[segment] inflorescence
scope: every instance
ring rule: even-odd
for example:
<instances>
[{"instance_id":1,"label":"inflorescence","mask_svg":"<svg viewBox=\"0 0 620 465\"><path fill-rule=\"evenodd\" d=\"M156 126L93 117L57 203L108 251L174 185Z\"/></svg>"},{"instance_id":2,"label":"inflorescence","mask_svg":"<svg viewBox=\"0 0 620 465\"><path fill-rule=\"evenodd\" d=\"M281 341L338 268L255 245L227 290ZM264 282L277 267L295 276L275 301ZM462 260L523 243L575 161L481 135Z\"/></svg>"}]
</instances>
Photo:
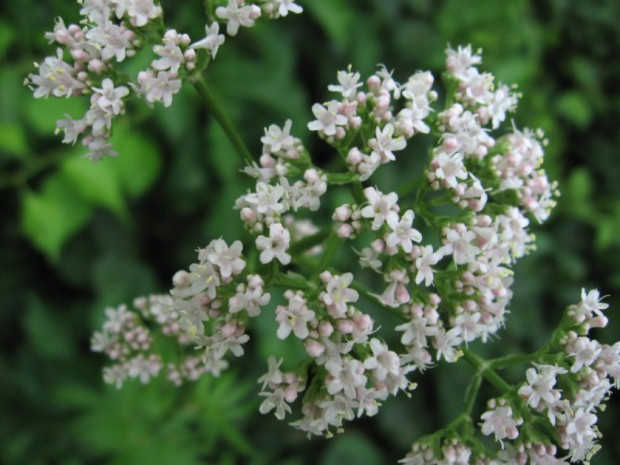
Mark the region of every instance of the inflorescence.
<instances>
[{"instance_id":1,"label":"inflorescence","mask_svg":"<svg viewBox=\"0 0 620 465\"><path fill-rule=\"evenodd\" d=\"M228 367L228 355L243 356L253 319L269 308L277 325L276 339L297 339L307 357L291 371L287 360L269 357L267 371L260 379L261 413L273 412L278 419L296 417L290 424L310 435L332 435L356 417L375 415L387 397L416 388L410 377L443 361L451 364L463 358L476 369L463 413L445 428L417 440L402 464L559 464L587 460L597 451L597 416L614 387L620 387L620 343L609 346L589 337L589 329L607 326L603 303L597 290L582 291L581 302L568 308L549 342L535 353L482 360L467 349L474 340L487 341L506 325L515 262L536 247L529 223L546 221L559 193L543 169L545 139L541 130L519 129L506 116L516 110L520 95L479 68L482 56L468 47L448 48L443 95L434 89L435 76L420 70L401 83L383 66L365 80L350 67L337 73L337 83L327 87L335 98L312 106L313 119L306 126L333 149L336 171L319 166L293 130L292 120L265 128L262 155L243 169L256 183L233 205L256 247L245 255L242 243L216 239L198 251L197 261L174 275L171 293L138 298L133 305L107 309L104 327L92 337L92 350L105 353L113 363L104 369L104 379L120 388L127 379L149 380L162 377L177 385L207 374L216 376ZM125 112L125 101L133 94L169 106L184 80L193 80L225 41L220 25L230 37L263 15L274 19L302 9L290 0L271 0L250 4L234 0L213 8L204 39L192 43L187 35L163 28L161 7L151 0L84 0L81 24L67 26L60 18L47 39L60 45L56 55L45 59L27 80L37 97L90 96L90 108L82 119L66 118L57 122L67 144L81 138L92 161L115 153L108 142L113 118ZM412 137L425 137L433 141L424 168L401 187L378 188L372 176L384 165L417 155L405 152ZM122 77L116 66L153 41L157 37L152 65L132 79ZM470 416L483 378L499 392L476 423ZM530 364L522 384L510 386L497 372L517 363ZM357 270L338 271L334 258L342 247L354 251ZM326 215L325 195L348 188L348 199ZM394 327L378 326L371 314L377 307L400 318ZM474 424L500 446L492 451L474 430ZM390 329L401 335L398 344L388 344ZM173 358L165 346L177 347Z\"/></svg>"}]
</instances>

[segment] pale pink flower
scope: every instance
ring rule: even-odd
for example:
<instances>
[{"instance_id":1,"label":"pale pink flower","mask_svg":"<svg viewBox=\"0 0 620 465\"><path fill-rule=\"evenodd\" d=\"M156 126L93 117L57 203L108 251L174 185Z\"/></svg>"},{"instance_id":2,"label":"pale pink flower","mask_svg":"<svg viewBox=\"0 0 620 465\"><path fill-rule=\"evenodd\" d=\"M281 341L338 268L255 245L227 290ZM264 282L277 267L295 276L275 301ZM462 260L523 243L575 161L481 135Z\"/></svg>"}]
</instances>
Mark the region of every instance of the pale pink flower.
<instances>
[{"instance_id":1,"label":"pale pink flower","mask_svg":"<svg viewBox=\"0 0 620 465\"><path fill-rule=\"evenodd\" d=\"M208 51L212 58L215 58L219 47L223 44L225 40L225 36L219 33L219 23L215 21L210 25L205 25L205 29L206 37L190 45L189 49L204 49Z\"/></svg>"},{"instance_id":2,"label":"pale pink flower","mask_svg":"<svg viewBox=\"0 0 620 465\"><path fill-rule=\"evenodd\" d=\"M315 131L322 131L327 136L332 136L336 134L336 127L346 125L348 121L347 117L338 112L339 103L334 101L327 103L327 108L319 103L315 103L312 107L312 112L317 119L308 123L308 129Z\"/></svg>"},{"instance_id":3,"label":"pale pink flower","mask_svg":"<svg viewBox=\"0 0 620 465\"><path fill-rule=\"evenodd\" d=\"M285 265L289 264L291 260L291 256L286 252L290 244L290 232L279 223L274 223L270 225L268 237L261 235L255 240L257 248L261 251L260 257L259 257L262 264L270 263L275 257L281 264Z\"/></svg>"}]
</instances>

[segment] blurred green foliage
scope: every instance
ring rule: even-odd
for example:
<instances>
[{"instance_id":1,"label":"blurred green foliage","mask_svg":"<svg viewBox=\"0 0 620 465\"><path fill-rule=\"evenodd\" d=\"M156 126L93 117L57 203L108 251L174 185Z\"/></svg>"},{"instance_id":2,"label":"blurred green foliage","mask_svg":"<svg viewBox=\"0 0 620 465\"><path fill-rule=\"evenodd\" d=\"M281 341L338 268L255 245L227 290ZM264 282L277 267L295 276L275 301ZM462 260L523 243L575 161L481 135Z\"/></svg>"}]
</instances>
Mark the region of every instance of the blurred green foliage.
<instances>
[{"instance_id":1,"label":"blurred green foliage","mask_svg":"<svg viewBox=\"0 0 620 465\"><path fill-rule=\"evenodd\" d=\"M54 134L55 121L66 113L78 116L87 104L78 100L35 100L22 83L36 61L53 52L42 37L56 15L75 22L78 8L72 0L23 0L0 5L0 188L2 215L0 219L0 461L5 464L218 464L393 463L405 454L413 440L448 422L461 406L464 388L471 374L466 366L441 366L416 379L420 386L411 399L399 398L387 403L377 418L349 425L348 432L330 440L306 440L302 434L271 418L259 416L256 380L269 353L300 349L273 341L275 323L265 314L257 323L248 355L219 379L204 379L195 385L182 387L133 385L119 392L101 383L101 358L88 351L89 335L102 319L102 309L145 293L167 291L171 274L191 262L195 250L217 236L248 241L232 204L248 184L223 132L202 108L191 86L181 91L171 108L151 110L136 101L114 131L114 145L122 156L94 165L78 157L81 148L63 146ZM519 0L300 0L306 13L243 31L222 48L207 77L251 148L258 151L263 127L292 118L294 133L304 136L312 102L323 101L336 72L349 64L366 75L382 62L401 80L418 69L431 69L439 77L445 45L470 44L484 49L485 67L507 83L517 83L523 95L516 124L543 128L549 140L547 168L564 194L545 228L535 228L540 249L517 266L511 318L500 342L477 348L483 353L533 350L545 341L565 305L578 300L580 287L599 287L612 306L606 340L620 340L620 103L620 59L620 3L614 0L588 2ZM204 26L200 0L177 3L164 2L168 24L199 38ZM593 464L615 464L620 454L617 432L620 415L617 398L598 424L608 439ZM320 158L328 155L324 146L305 140ZM508 374L518 379L524 369Z\"/></svg>"}]
</instances>

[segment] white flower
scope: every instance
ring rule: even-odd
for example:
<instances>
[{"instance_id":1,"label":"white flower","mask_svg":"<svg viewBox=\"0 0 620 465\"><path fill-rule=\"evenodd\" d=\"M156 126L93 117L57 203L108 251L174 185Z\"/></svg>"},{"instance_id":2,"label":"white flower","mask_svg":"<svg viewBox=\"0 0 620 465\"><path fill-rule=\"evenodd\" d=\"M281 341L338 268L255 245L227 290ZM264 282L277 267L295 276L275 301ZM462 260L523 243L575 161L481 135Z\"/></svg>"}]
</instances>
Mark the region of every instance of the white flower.
<instances>
[{"instance_id":1,"label":"white flower","mask_svg":"<svg viewBox=\"0 0 620 465\"><path fill-rule=\"evenodd\" d=\"M571 461L579 461L585 459L588 451L594 447L597 437L597 433L594 427L597 421L597 416L580 408L573 412L570 416L569 420L565 428L568 445L571 452Z\"/></svg>"},{"instance_id":2,"label":"white flower","mask_svg":"<svg viewBox=\"0 0 620 465\"><path fill-rule=\"evenodd\" d=\"M382 226L384 222L398 222L398 212L399 208L397 203L398 199L397 194L393 192L385 195L373 187L364 188L364 194L370 204L361 209L361 216L365 218L374 219L370 229L377 230Z\"/></svg>"},{"instance_id":3,"label":"white flower","mask_svg":"<svg viewBox=\"0 0 620 465\"><path fill-rule=\"evenodd\" d=\"M396 160L393 151L398 151L404 149L407 144L403 136L399 136L393 139L394 131L394 127L391 123L387 123L382 131L378 126L376 129L376 138L373 138L368 141L369 146L380 155L383 163Z\"/></svg>"},{"instance_id":4,"label":"white flower","mask_svg":"<svg viewBox=\"0 0 620 465\"><path fill-rule=\"evenodd\" d=\"M399 221L391 217L388 220L388 224L392 231L386 236L386 245L389 247L393 247L400 246L406 253L410 253L413 249L413 245L412 241L419 242L422 240L422 236L419 231L412 227L412 223L414 218L414 212L411 210L407 210Z\"/></svg>"},{"instance_id":5,"label":"white flower","mask_svg":"<svg viewBox=\"0 0 620 465\"><path fill-rule=\"evenodd\" d=\"M290 131L292 126L292 122L289 118L282 129L278 126L274 124L265 129L265 136L261 137L261 142L264 144L263 153L269 153L276 154L279 152L286 152L291 149L293 149L296 138L290 135Z\"/></svg>"},{"instance_id":6,"label":"white flower","mask_svg":"<svg viewBox=\"0 0 620 465\"><path fill-rule=\"evenodd\" d=\"M195 264L190 265L191 281L190 291L192 295L196 295L206 290L207 296L212 299L215 298L217 287L220 283L220 275L210 262L205 262L207 263Z\"/></svg>"},{"instance_id":7,"label":"white flower","mask_svg":"<svg viewBox=\"0 0 620 465\"><path fill-rule=\"evenodd\" d=\"M470 342L474 340L485 331L485 325L479 323L482 314L478 312L463 312L456 317L454 321L454 326L459 328L464 342Z\"/></svg>"},{"instance_id":8,"label":"white flower","mask_svg":"<svg viewBox=\"0 0 620 465\"><path fill-rule=\"evenodd\" d=\"M97 137L90 141L87 145L89 152L83 156L87 158L92 162L96 162L100 160L105 157L115 157L119 154L113 149L112 145L108 143L107 139Z\"/></svg>"},{"instance_id":9,"label":"white flower","mask_svg":"<svg viewBox=\"0 0 620 465\"><path fill-rule=\"evenodd\" d=\"M284 339L293 331L296 337L303 340L308 337L309 333L307 323L315 319L315 312L311 310L307 307L306 301L300 294L295 294L290 299L287 307L279 305L276 309L276 320L279 324L277 335L279 339Z\"/></svg>"},{"instance_id":10,"label":"white flower","mask_svg":"<svg viewBox=\"0 0 620 465\"><path fill-rule=\"evenodd\" d=\"M574 357L575 360L571 368L571 373L576 373L583 367L587 367L593 364L598 357L602 349L599 342L595 340L591 340L586 337L580 337L567 345L566 349L568 354Z\"/></svg>"},{"instance_id":11,"label":"white flower","mask_svg":"<svg viewBox=\"0 0 620 465\"><path fill-rule=\"evenodd\" d=\"M607 309L610 305L601 302L600 292L596 289L591 290L586 293L585 287L581 292L582 303L581 301L580 306L584 311L600 316L604 315L603 314L603 310Z\"/></svg>"},{"instance_id":12,"label":"white flower","mask_svg":"<svg viewBox=\"0 0 620 465\"><path fill-rule=\"evenodd\" d=\"M463 163L463 158L461 154L457 152L449 154L441 152L435 156L435 157L431 163L431 167L434 171L435 177L444 182L446 186L453 188L457 187L458 179L467 179L467 172Z\"/></svg>"},{"instance_id":13,"label":"white flower","mask_svg":"<svg viewBox=\"0 0 620 465\"><path fill-rule=\"evenodd\" d=\"M340 92L345 99L350 99L356 96L357 90L363 84L359 82L360 76L359 72L353 73L350 71L337 71L337 78L340 85L329 85L327 90L334 92Z\"/></svg>"},{"instance_id":14,"label":"white flower","mask_svg":"<svg viewBox=\"0 0 620 465\"><path fill-rule=\"evenodd\" d=\"M363 365L366 370L373 370L374 375L377 380L382 381L390 374L397 376L399 375L400 367L400 360L397 354L389 350L386 344L382 343L379 339L374 338L370 340L369 345L373 355L370 357L365 359Z\"/></svg>"},{"instance_id":15,"label":"white flower","mask_svg":"<svg viewBox=\"0 0 620 465\"><path fill-rule=\"evenodd\" d=\"M401 338L401 343L406 346L423 347L427 347L427 337L438 335L438 327L431 324L428 318L424 317L413 317L410 322L400 325L395 328L398 331L403 331Z\"/></svg>"},{"instance_id":16,"label":"white flower","mask_svg":"<svg viewBox=\"0 0 620 465\"><path fill-rule=\"evenodd\" d=\"M170 38L163 38L164 45L155 45L153 48L154 53L162 58L152 61L152 67L158 71L167 70L173 73L177 73L179 69L185 60L183 52L176 42L176 41Z\"/></svg>"},{"instance_id":17,"label":"white flower","mask_svg":"<svg viewBox=\"0 0 620 465\"><path fill-rule=\"evenodd\" d=\"M228 4L226 7L218 6L215 12L218 17L227 21L227 34L234 37L237 33L240 26L248 27L252 27L255 21L260 15L261 11L260 8L255 5L246 5L239 8L239 2L236 0L228 0Z\"/></svg>"},{"instance_id":18,"label":"white flower","mask_svg":"<svg viewBox=\"0 0 620 465\"><path fill-rule=\"evenodd\" d=\"M260 235L255 241L257 247L261 252L259 259L264 264L270 263L275 257L281 264L285 265L289 264L291 260L291 256L286 253L290 244L290 232L279 223L274 223L270 225L269 232L269 237Z\"/></svg>"},{"instance_id":19,"label":"white flower","mask_svg":"<svg viewBox=\"0 0 620 465\"><path fill-rule=\"evenodd\" d=\"M315 103L312 107L313 114L317 119L308 123L308 129L314 131L322 131L327 136L332 136L336 134L336 126L346 125L348 121L347 117L338 113L338 108L339 106L338 102L332 101L327 104L327 108L319 103Z\"/></svg>"},{"instance_id":20,"label":"white flower","mask_svg":"<svg viewBox=\"0 0 620 465\"><path fill-rule=\"evenodd\" d=\"M259 315L262 307L270 301L270 294L264 292L262 280L258 275L247 275L248 283L247 287L241 284L237 287L237 291L235 295L231 297L228 303L230 313L236 313L244 309L250 317L255 317ZM260 280L260 284L256 282Z\"/></svg>"},{"instance_id":21,"label":"white flower","mask_svg":"<svg viewBox=\"0 0 620 465\"><path fill-rule=\"evenodd\" d=\"M348 399L354 399L356 396L356 388L366 385L367 379L364 373L364 368L361 362L357 359L336 357L332 357L326 362L325 367L328 371L329 375L326 380L326 385L328 393L332 396L342 391Z\"/></svg>"},{"instance_id":22,"label":"white flower","mask_svg":"<svg viewBox=\"0 0 620 465\"><path fill-rule=\"evenodd\" d=\"M449 72L457 77L460 77L464 75L465 71L474 65L480 64L482 60L481 56L473 53L470 44L465 47L459 46L456 51L450 48L446 49L447 58L446 63L446 67Z\"/></svg>"},{"instance_id":23,"label":"white flower","mask_svg":"<svg viewBox=\"0 0 620 465\"><path fill-rule=\"evenodd\" d=\"M129 94L129 89L123 85L115 88L112 80L106 77L102 82L102 88L92 88L99 96L95 103L104 111L112 113L112 114L117 115L121 113L124 108L123 98Z\"/></svg>"},{"instance_id":24,"label":"white flower","mask_svg":"<svg viewBox=\"0 0 620 465\"><path fill-rule=\"evenodd\" d=\"M438 332L433 338L433 345L436 350L436 357L438 361L443 357L447 362L451 363L456 362L458 353L455 348L459 346L462 342L462 339L460 335L460 328L456 327L447 331L443 328L438 328Z\"/></svg>"},{"instance_id":25,"label":"white flower","mask_svg":"<svg viewBox=\"0 0 620 465\"><path fill-rule=\"evenodd\" d=\"M323 303L327 306L330 313L334 318L341 318L345 316L347 311L347 304L355 302L358 300L359 296L358 292L349 288L349 286L353 280L353 273L344 273L343 275L337 276L332 276L326 284L326 291L321 293L319 297Z\"/></svg>"},{"instance_id":26,"label":"white flower","mask_svg":"<svg viewBox=\"0 0 620 465\"><path fill-rule=\"evenodd\" d=\"M553 389L556 383L556 375L565 373L567 371L557 366L545 365L537 365L537 368L529 368L526 372L526 378L528 383L520 387L518 394L526 400L528 405L536 409L542 400L548 406L554 404L557 399L558 390Z\"/></svg>"},{"instance_id":27,"label":"white flower","mask_svg":"<svg viewBox=\"0 0 620 465\"><path fill-rule=\"evenodd\" d=\"M167 71L159 71L155 77L151 71L144 71L138 74L138 80L139 86L135 86L136 93L144 95L148 103L162 102L165 107L169 107L172 103L172 99L175 94L179 92L182 82L179 78L178 74Z\"/></svg>"},{"instance_id":28,"label":"white flower","mask_svg":"<svg viewBox=\"0 0 620 465\"><path fill-rule=\"evenodd\" d=\"M294 0L271 0L264 3L262 7L267 14L269 18L275 19L287 16L289 12L299 14L303 12L303 8L295 3L294 4Z\"/></svg>"},{"instance_id":29,"label":"white flower","mask_svg":"<svg viewBox=\"0 0 620 465\"><path fill-rule=\"evenodd\" d=\"M57 56L49 56L45 58L44 62L39 65L35 63L38 68L39 74L35 75L31 73L28 77L28 84L36 86L34 93L34 98L48 97L52 95L56 97L69 97L80 93L86 87L84 83L76 79L73 74L78 72L71 66L63 61L63 56L62 49L57 48Z\"/></svg>"},{"instance_id":30,"label":"white flower","mask_svg":"<svg viewBox=\"0 0 620 465\"><path fill-rule=\"evenodd\" d=\"M76 120L72 119L69 115L65 114L65 118L57 120L56 125L56 132L63 131L64 133L63 143L69 143L73 144L77 141L78 136L86 130L87 125L84 119Z\"/></svg>"},{"instance_id":31,"label":"white flower","mask_svg":"<svg viewBox=\"0 0 620 465\"><path fill-rule=\"evenodd\" d=\"M224 240L218 239L211 242L208 247L199 253L199 258L208 260L213 264L218 266L220 273L223 278L227 278L231 276L235 276L241 273L245 267L245 262L241 257L243 246L241 242L237 240L229 247Z\"/></svg>"},{"instance_id":32,"label":"white flower","mask_svg":"<svg viewBox=\"0 0 620 465\"><path fill-rule=\"evenodd\" d=\"M135 26L142 27L146 25L149 20L157 18L162 14L162 10L161 6L157 5L151 0L117 0L113 2L117 5L116 10L116 16L120 19L125 11L132 21Z\"/></svg>"},{"instance_id":33,"label":"white flower","mask_svg":"<svg viewBox=\"0 0 620 465\"><path fill-rule=\"evenodd\" d=\"M219 47L223 44L225 40L225 36L219 33L219 22L213 22L210 26L205 24L205 29L206 37L190 45L189 49L204 49L208 51L212 58L215 58Z\"/></svg>"},{"instance_id":34,"label":"white flower","mask_svg":"<svg viewBox=\"0 0 620 465\"><path fill-rule=\"evenodd\" d=\"M455 264L459 265L469 263L475 259L476 255L480 253L480 249L471 243L477 238L474 232L463 227L457 227L453 229L448 228L445 232L445 244L441 249L444 254L452 254Z\"/></svg>"},{"instance_id":35,"label":"white flower","mask_svg":"<svg viewBox=\"0 0 620 465\"><path fill-rule=\"evenodd\" d=\"M379 272L382 265L382 263L379 259L379 252L370 247L366 247L360 251L354 250L359 256L359 263L362 268L370 268L375 271Z\"/></svg>"},{"instance_id":36,"label":"white flower","mask_svg":"<svg viewBox=\"0 0 620 465\"><path fill-rule=\"evenodd\" d=\"M128 361L127 372L130 378L139 378L142 383L147 383L151 377L157 376L162 367L163 366L159 355L153 354L146 358L141 354Z\"/></svg>"},{"instance_id":37,"label":"white flower","mask_svg":"<svg viewBox=\"0 0 620 465\"><path fill-rule=\"evenodd\" d=\"M268 413L275 408L275 417L280 420L284 419L287 413L291 413L291 409L284 399L285 394L283 389L277 389L271 393L267 392L262 392L258 395L265 398L259 408L259 413L264 414Z\"/></svg>"},{"instance_id":38,"label":"white flower","mask_svg":"<svg viewBox=\"0 0 620 465\"><path fill-rule=\"evenodd\" d=\"M495 440L503 444L502 440L506 438L511 439L516 439L518 436L518 431L517 426L523 423L523 419L514 419L511 407L506 405L498 405L484 413L480 418L484 421L481 424L481 432L486 435L494 434Z\"/></svg>"},{"instance_id":39,"label":"white flower","mask_svg":"<svg viewBox=\"0 0 620 465\"><path fill-rule=\"evenodd\" d=\"M415 266L417 270L415 281L416 285L422 282L427 286L430 286L434 280L434 271L431 267L440 261L439 260L444 256L440 251L434 252L431 244L420 248L421 254L415 261Z\"/></svg>"}]
</instances>

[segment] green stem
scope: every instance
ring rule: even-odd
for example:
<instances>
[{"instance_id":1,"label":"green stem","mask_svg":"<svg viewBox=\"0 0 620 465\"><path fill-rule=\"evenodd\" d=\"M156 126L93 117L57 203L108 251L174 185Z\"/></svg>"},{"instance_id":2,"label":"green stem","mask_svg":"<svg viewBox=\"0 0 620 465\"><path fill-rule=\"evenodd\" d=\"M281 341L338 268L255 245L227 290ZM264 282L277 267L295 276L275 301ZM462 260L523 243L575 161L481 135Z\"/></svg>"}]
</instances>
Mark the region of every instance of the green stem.
<instances>
[{"instance_id":1,"label":"green stem","mask_svg":"<svg viewBox=\"0 0 620 465\"><path fill-rule=\"evenodd\" d=\"M348 172L325 172L327 179L328 184L333 185L344 185L349 184L353 182L357 179L358 175L356 173Z\"/></svg>"},{"instance_id":2,"label":"green stem","mask_svg":"<svg viewBox=\"0 0 620 465\"><path fill-rule=\"evenodd\" d=\"M465 405L464 414L470 416L473 409L478 392L481 386L482 381L482 377L479 373L475 374L467 388L465 398Z\"/></svg>"},{"instance_id":3,"label":"green stem","mask_svg":"<svg viewBox=\"0 0 620 465\"><path fill-rule=\"evenodd\" d=\"M289 289L307 290L311 287L311 283L305 278L301 276L299 277L292 276L288 274L279 273L272 281L270 284L275 286L284 288Z\"/></svg>"},{"instance_id":4,"label":"green stem","mask_svg":"<svg viewBox=\"0 0 620 465\"><path fill-rule=\"evenodd\" d=\"M489 367L493 369L503 369L507 367L521 364L525 363L529 363L537 360L542 356L543 352L541 349L535 352L528 354L524 354L512 355L496 358L489 361Z\"/></svg>"},{"instance_id":5,"label":"green stem","mask_svg":"<svg viewBox=\"0 0 620 465\"><path fill-rule=\"evenodd\" d=\"M463 349L463 353L464 359L476 369L477 373L481 375L491 384L497 389L503 393L509 393L512 389L510 385L490 367L490 362L479 357L474 354L467 349Z\"/></svg>"},{"instance_id":6,"label":"green stem","mask_svg":"<svg viewBox=\"0 0 620 465\"><path fill-rule=\"evenodd\" d=\"M210 112L218 122L237 152L241 159L248 164L252 164L254 159L251 153L243 141L232 122L224 112L216 100L212 92L201 75L197 75L195 78L191 79L197 91Z\"/></svg>"},{"instance_id":7,"label":"green stem","mask_svg":"<svg viewBox=\"0 0 620 465\"><path fill-rule=\"evenodd\" d=\"M350 189L353 196L356 202L360 205L366 203L366 197L364 193L363 185L360 180L355 179L350 185Z\"/></svg>"},{"instance_id":8,"label":"green stem","mask_svg":"<svg viewBox=\"0 0 620 465\"><path fill-rule=\"evenodd\" d=\"M315 246L320 244L326 240L330 236L331 232L330 228L325 228L317 233L306 237L292 244L289 249L289 253L292 255L296 255L305 252Z\"/></svg>"},{"instance_id":9,"label":"green stem","mask_svg":"<svg viewBox=\"0 0 620 465\"><path fill-rule=\"evenodd\" d=\"M334 256L342 243L343 239L339 238L335 231L331 230L325 242L325 249L321 258L318 265L312 274L310 280L313 281L320 275L320 273L328 269L331 262Z\"/></svg>"}]
</instances>

